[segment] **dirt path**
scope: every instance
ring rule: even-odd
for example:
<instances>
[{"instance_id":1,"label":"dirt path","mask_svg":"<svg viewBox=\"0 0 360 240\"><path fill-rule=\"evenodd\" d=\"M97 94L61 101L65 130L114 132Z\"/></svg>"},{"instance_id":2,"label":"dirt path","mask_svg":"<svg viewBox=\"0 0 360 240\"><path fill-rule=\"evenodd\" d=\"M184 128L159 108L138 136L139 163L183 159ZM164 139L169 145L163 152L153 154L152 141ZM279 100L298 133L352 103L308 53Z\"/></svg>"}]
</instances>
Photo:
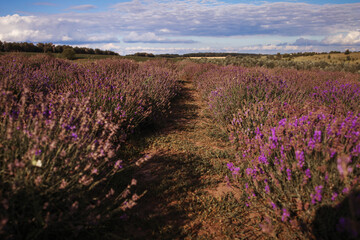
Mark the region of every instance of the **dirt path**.
<instances>
[{"instance_id":1,"label":"dirt path","mask_svg":"<svg viewBox=\"0 0 360 240\"><path fill-rule=\"evenodd\" d=\"M183 82L182 92L174 104L170 120L147 140L149 147L143 152L144 156L138 162L140 166L135 175L138 183L137 187L138 195L145 191L146 193L134 208L130 212L126 230L123 235L131 239L234 239L234 233L238 227L242 227L238 220L243 218L238 210L234 211L239 205L237 192L228 187L223 177L228 173L225 165L234 155L225 135L206 117L206 107L192 81L187 80Z\"/></svg>"}]
</instances>

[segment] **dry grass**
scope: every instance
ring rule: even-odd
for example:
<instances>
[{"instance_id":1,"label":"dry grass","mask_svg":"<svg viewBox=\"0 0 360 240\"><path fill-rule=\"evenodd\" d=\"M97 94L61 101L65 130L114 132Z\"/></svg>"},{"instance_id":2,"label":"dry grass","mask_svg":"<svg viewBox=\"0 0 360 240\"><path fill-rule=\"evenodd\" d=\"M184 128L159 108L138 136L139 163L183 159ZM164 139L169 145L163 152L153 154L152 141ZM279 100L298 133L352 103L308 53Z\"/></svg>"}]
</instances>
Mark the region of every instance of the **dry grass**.
<instances>
[{"instance_id":1,"label":"dry grass","mask_svg":"<svg viewBox=\"0 0 360 240\"><path fill-rule=\"evenodd\" d=\"M227 57L190 57L190 59L200 59L204 58L209 59L224 59Z\"/></svg>"},{"instance_id":2,"label":"dry grass","mask_svg":"<svg viewBox=\"0 0 360 240\"><path fill-rule=\"evenodd\" d=\"M292 60L296 62L306 61L310 61L317 62L324 61L330 63L337 63L337 64L341 63L360 64L360 52L353 52L347 55L343 53L320 54L319 55L309 56L304 56L296 57Z\"/></svg>"}]
</instances>

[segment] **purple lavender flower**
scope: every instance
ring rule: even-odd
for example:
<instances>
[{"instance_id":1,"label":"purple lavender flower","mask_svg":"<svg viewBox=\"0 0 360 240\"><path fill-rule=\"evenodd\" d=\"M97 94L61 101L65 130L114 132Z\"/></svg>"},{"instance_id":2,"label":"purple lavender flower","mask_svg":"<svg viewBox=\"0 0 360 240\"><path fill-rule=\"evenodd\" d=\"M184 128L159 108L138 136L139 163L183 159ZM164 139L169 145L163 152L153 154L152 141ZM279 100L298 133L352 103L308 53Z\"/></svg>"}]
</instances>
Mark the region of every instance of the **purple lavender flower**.
<instances>
[{"instance_id":1,"label":"purple lavender flower","mask_svg":"<svg viewBox=\"0 0 360 240\"><path fill-rule=\"evenodd\" d=\"M255 131L256 135L255 139L261 140L263 137L264 136L260 131L259 127L257 127L257 129Z\"/></svg>"},{"instance_id":2,"label":"purple lavender flower","mask_svg":"<svg viewBox=\"0 0 360 240\"><path fill-rule=\"evenodd\" d=\"M36 156L39 156L41 153L42 152L41 149L38 149L35 153Z\"/></svg>"},{"instance_id":3,"label":"purple lavender flower","mask_svg":"<svg viewBox=\"0 0 360 240\"><path fill-rule=\"evenodd\" d=\"M360 155L360 144L357 145L353 148L352 155L356 156Z\"/></svg>"},{"instance_id":4,"label":"purple lavender flower","mask_svg":"<svg viewBox=\"0 0 360 240\"><path fill-rule=\"evenodd\" d=\"M298 165L301 169L303 167L305 162L304 153L303 151L296 151L295 154L296 154L296 158L298 161Z\"/></svg>"},{"instance_id":5,"label":"purple lavender flower","mask_svg":"<svg viewBox=\"0 0 360 240\"><path fill-rule=\"evenodd\" d=\"M308 143L308 146L312 149L316 148L315 147L315 141L312 139L310 139Z\"/></svg>"},{"instance_id":6,"label":"purple lavender flower","mask_svg":"<svg viewBox=\"0 0 360 240\"><path fill-rule=\"evenodd\" d=\"M314 194L310 194L311 200L311 202L314 206L316 203L315 195Z\"/></svg>"},{"instance_id":7,"label":"purple lavender flower","mask_svg":"<svg viewBox=\"0 0 360 240\"><path fill-rule=\"evenodd\" d=\"M269 137L269 141L271 142L270 149L273 149L277 147L278 142L278 138L276 136L276 132L275 134L276 129L274 128L271 129L272 135L273 136Z\"/></svg>"},{"instance_id":8,"label":"purple lavender flower","mask_svg":"<svg viewBox=\"0 0 360 240\"><path fill-rule=\"evenodd\" d=\"M247 175L250 176L251 176L255 177L256 175L256 169L248 168L245 170Z\"/></svg>"},{"instance_id":9,"label":"purple lavender flower","mask_svg":"<svg viewBox=\"0 0 360 240\"><path fill-rule=\"evenodd\" d=\"M335 150L331 150L330 154L331 153L330 157L332 157L330 158L334 157L335 153L336 155L336 151Z\"/></svg>"},{"instance_id":10,"label":"purple lavender flower","mask_svg":"<svg viewBox=\"0 0 360 240\"><path fill-rule=\"evenodd\" d=\"M79 136L75 133L72 133L72 137L76 140L78 137Z\"/></svg>"},{"instance_id":11,"label":"purple lavender flower","mask_svg":"<svg viewBox=\"0 0 360 240\"><path fill-rule=\"evenodd\" d=\"M320 185L315 187L316 195L316 200L320 202L321 202L322 198L321 194L322 192L323 187L324 186Z\"/></svg>"},{"instance_id":12,"label":"purple lavender flower","mask_svg":"<svg viewBox=\"0 0 360 240\"><path fill-rule=\"evenodd\" d=\"M227 165L228 169L232 171L233 167L233 163L227 163Z\"/></svg>"},{"instance_id":13,"label":"purple lavender flower","mask_svg":"<svg viewBox=\"0 0 360 240\"><path fill-rule=\"evenodd\" d=\"M240 168L239 167L235 167L234 169L233 167L232 174L234 175L238 175L239 174Z\"/></svg>"},{"instance_id":14,"label":"purple lavender flower","mask_svg":"<svg viewBox=\"0 0 360 240\"><path fill-rule=\"evenodd\" d=\"M270 192L270 188L268 184L266 184L265 187L265 191L268 195Z\"/></svg>"},{"instance_id":15,"label":"purple lavender flower","mask_svg":"<svg viewBox=\"0 0 360 240\"><path fill-rule=\"evenodd\" d=\"M290 214L287 209L283 208L282 211L283 209L282 220L283 222L287 222L289 217L290 217Z\"/></svg>"},{"instance_id":16,"label":"purple lavender flower","mask_svg":"<svg viewBox=\"0 0 360 240\"><path fill-rule=\"evenodd\" d=\"M291 181L291 169L287 168L286 170L287 176L287 180L290 181Z\"/></svg>"},{"instance_id":17,"label":"purple lavender flower","mask_svg":"<svg viewBox=\"0 0 360 240\"><path fill-rule=\"evenodd\" d=\"M280 119L279 124L281 126L285 126L287 119L285 118L281 120Z\"/></svg>"},{"instance_id":18,"label":"purple lavender flower","mask_svg":"<svg viewBox=\"0 0 360 240\"><path fill-rule=\"evenodd\" d=\"M314 141L319 142L321 142L321 131L316 131L315 130L314 135L313 139L314 137Z\"/></svg>"},{"instance_id":19,"label":"purple lavender flower","mask_svg":"<svg viewBox=\"0 0 360 240\"><path fill-rule=\"evenodd\" d=\"M311 195L311 202L314 206L316 203L317 202L321 202L322 198L322 197L321 193L322 195L323 186L321 185L317 186L315 188L315 194L311 194L310 197Z\"/></svg>"},{"instance_id":20,"label":"purple lavender flower","mask_svg":"<svg viewBox=\"0 0 360 240\"><path fill-rule=\"evenodd\" d=\"M331 199L333 201L335 201L338 195L338 193L334 192L333 193Z\"/></svg>"},{"instance_id":21,"label":"purple lavender flower","mask_svg":"<svg viewBox=\"0 0 360 240\"><path fill-rule=\"evenodd\" d=\"M306 169L305 172L306 177L309 179L311 179L311 173L310 169Z\"/></svg>"},{"instance_id":22,"label":"purple lavender flower","mask_svg":"<svg viewBox=\"0 0 360 240\"><path fill-rule=\"evenodd\" d=\"M270 203L273 209L276 210L277 208L276 204L273 202Z\"/></svg>"},{"instance_id":23,"label":"purple lavender flower","mask_svg":"<svg viewBox=\"0 0 360 240\"><path fill-rule=\"evenodd\" d=\"M262 152L261 157L260 155L258 159L260 163L267 165L269 164L267 159L263 153Z\"/></svg>"}]
</instances>

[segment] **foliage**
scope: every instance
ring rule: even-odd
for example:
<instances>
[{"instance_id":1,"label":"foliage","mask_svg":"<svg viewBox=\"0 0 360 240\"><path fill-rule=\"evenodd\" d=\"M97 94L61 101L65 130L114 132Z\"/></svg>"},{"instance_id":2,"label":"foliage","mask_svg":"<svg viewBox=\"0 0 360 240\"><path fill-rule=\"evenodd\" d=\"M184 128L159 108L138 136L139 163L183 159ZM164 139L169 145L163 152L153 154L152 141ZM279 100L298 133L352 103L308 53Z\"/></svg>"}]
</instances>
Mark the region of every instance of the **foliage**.
<instances>
[{"instance_id":1,"label":"foliage","mask_svg":"<svg viewBox=\"0 0 360 240\"><path fill-rule=\"evenodd\" d=\"M83 47L74 47L67 45L55 45L52 43L37 43L36 45L32 43L24 42L4 42L0 41L0 52L38 52L49 53L47 52L54 53L62 53L64 49L69 48L70 48L74 50L76 54L88 54L111 55L118 55L118 54L112 51L106 50L95 49Z\"/></svg>"},{"instance_id":2,"label":"foliage","mask_svg":"<svg viewBox=\"0 0 360 240\"><path fill-rule=\"evenodd\" d=\"M75 51L71 48L65 48L62 53L62 57L63 57L69 60L74 60L75 58Z\"/></svg>"}]
</instances>

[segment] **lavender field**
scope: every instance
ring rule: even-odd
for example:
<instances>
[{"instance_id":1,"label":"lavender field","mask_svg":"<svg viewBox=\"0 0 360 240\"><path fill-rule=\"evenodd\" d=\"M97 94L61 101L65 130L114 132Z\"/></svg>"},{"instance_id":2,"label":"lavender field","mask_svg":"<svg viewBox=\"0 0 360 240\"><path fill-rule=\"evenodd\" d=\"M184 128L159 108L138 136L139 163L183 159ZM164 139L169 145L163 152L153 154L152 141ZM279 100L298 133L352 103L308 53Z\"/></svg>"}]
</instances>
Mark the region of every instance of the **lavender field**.
<instances>
[{"instance_id":1,"label":"lavender field","mask_svg":"<svg viewBox=\"0 0 360 240\"><path fill-rule=\"evenodd\" d=\"M5 55L0 57L0 236L5 239L165 239L352 239L360 238L360 74L339 72L303 71L281 68L250 68L183 61L154 60L141 63L117 58L78 63L46 56ZM212 141L227 144L230 150L212 148L207 136L212 134L210 128L224 135ZM230 194L217 198L210 195L208 189L215 188L222 182L227 185ZM126 150L129 145L153 150L143 158L138 157L149 151L130 152ZM145 169L137 169L136 159L154 161L153 165L145 165ZM176 207L178 215L164 214ZM160 210L156 208L158 201L162 203ZM161 133L149 133L152 128ZM216 218L222 223L212 223ZM172 221L179 218L186 220Z\"/></svg>"}]
</instances>

